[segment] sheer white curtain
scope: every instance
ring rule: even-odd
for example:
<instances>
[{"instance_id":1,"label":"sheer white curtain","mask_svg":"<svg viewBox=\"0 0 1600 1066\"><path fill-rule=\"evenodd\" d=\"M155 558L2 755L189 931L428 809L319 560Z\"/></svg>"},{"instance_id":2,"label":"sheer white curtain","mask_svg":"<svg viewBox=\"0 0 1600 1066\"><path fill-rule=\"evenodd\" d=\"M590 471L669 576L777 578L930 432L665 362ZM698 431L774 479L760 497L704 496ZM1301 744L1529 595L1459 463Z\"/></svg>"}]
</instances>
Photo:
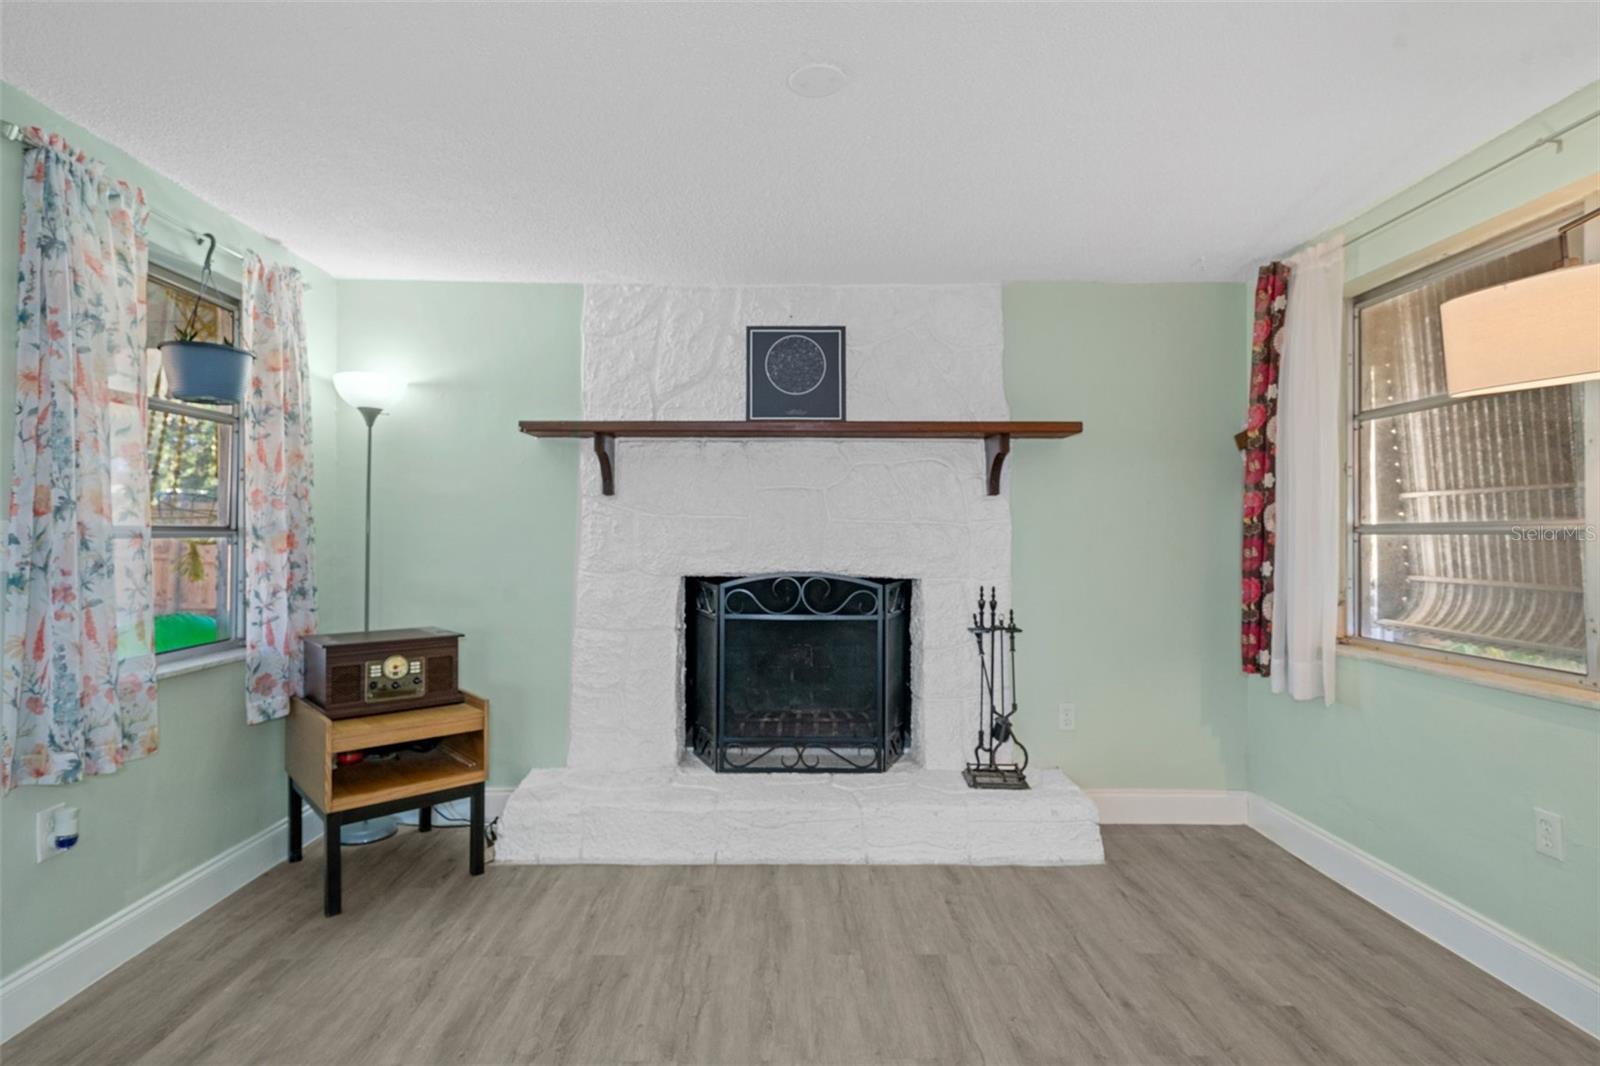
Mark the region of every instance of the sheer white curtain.
<instances>
[{"instance_id":1,"label":"sheer white curtain","mask_svg":"<svg viewBox=\"0 0 1600 1066\"><path fill-rule=\"evenodd\" d=\"M1338 236L1291 257L1278 406L1275 587L1271 647L1271 689L1300 700L1334 701L1339 574L1340 430L1344 263L1344 241Z\"/></svg>"}]
</instances>

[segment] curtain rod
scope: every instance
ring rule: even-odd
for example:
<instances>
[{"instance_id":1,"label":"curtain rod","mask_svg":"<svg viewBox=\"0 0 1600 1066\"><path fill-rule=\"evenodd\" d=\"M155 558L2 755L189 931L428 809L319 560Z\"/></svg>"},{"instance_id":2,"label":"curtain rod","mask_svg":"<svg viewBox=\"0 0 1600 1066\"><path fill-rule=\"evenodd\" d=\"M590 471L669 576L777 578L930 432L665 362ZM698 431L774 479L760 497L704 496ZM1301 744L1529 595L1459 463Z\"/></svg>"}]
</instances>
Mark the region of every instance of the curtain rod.
<instances>
[{"instance_id":1,"label":"curtain rod","mask_svg":"<svg viewBox=\"0 0 1600 1066\"><path fill-rule=\"evenodd\" d=\"M1467 186L1549 144L1559 144L1564 136L1579 127L1600 118L1600 110L1596 110L1548 134L1510 155L1461 180L1442 191L1345 240L1344 246L1348 247L1389 227L1446 198ZM1315 238L1303 242L1276 259L1285 259L1314 242Z\"/></svg>"},{"instance_id":2,"label":"curtain rod","mask_svg":"<svg viewBox=\"0 0 1600 1066\"><path fill-rule=\"evenodd\" d=\"M206 243L206 236L182 220L153 206L147 205L150 214L173 228L189 235L198 244ZM8 120L0 120L0 139L37 147L43 146L27 135L26 128ZM215 250L234 257L242 262L246 260L249 254L249 250L240 250L225 244L218 242ZM306 282L302 288L309 290L312 286Z\"/></svg>"}]
</instances>

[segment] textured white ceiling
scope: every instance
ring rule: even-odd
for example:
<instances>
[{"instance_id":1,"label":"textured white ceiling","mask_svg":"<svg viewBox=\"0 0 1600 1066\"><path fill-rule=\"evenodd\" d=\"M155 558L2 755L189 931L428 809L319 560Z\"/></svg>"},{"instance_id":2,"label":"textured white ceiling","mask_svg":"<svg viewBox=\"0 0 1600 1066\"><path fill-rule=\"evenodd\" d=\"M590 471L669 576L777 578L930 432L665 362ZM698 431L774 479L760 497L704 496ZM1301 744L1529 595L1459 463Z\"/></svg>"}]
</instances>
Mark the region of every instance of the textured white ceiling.
<instances>
[{"instance_id":1,"label":"textured white ceiling","mask_svg":"<svg viewBox=\"0 0 1600 1066\"><path fill-rule=\"evenodd\" d=\"M1255 263L1367 207L1600 76L1600 6L1593 4L571 4L28 4L0 3L0 76L338 276L448 279L859 283L1029 279L1233 280ZM834 61L851 75L842 93L819 101L790 94L784 80L798 64Z\"/></svg>"}]
</instances>

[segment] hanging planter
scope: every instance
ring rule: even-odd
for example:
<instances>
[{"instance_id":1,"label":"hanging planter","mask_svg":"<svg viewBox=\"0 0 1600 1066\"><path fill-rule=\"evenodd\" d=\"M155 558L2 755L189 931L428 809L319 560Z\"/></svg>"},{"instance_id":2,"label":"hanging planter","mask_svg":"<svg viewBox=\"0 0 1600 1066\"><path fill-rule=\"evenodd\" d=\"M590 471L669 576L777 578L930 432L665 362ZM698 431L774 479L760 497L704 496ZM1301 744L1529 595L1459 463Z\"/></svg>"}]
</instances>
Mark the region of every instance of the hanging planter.
<instances>
[{"instance_id":1,"label":"hanging planter","mask_svg":"<svg viewBox=\"0 0 1600 1066\"><path fill-rule=\"evenodd\" d=\"M187 323L174 329L175 338L159 345L170 396L176 400L209 405L230 405L242 403L247 389L252 354L230 344L196 340L199 309L208 288L212 288L212 262L217 240L210 234L204 234L210 242L202 268L200 290Z\"/></svg>"}]
</instances>

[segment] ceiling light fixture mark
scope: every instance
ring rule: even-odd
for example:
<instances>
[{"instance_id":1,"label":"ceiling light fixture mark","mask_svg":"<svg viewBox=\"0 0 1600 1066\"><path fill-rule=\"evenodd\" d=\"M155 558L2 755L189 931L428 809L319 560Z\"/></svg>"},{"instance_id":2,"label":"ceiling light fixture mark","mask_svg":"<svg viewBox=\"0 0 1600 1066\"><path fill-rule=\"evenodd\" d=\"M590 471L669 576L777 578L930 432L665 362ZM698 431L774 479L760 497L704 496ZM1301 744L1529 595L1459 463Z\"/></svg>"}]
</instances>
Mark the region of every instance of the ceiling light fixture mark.
<instances>
[{"instance_id":1,"label":"ceiling light fixture mark","mask_svg":"<svg viewBox=\"0 0 1600 1066\"><path fill-rule=\"evenodd\" d=\"M791 91L800 96L808 98L823 98L833 95L842 89L848 79L846 72L834 63L814 62L801 65L788 76L787 83Z\"/></svg>"}]
</instances>

